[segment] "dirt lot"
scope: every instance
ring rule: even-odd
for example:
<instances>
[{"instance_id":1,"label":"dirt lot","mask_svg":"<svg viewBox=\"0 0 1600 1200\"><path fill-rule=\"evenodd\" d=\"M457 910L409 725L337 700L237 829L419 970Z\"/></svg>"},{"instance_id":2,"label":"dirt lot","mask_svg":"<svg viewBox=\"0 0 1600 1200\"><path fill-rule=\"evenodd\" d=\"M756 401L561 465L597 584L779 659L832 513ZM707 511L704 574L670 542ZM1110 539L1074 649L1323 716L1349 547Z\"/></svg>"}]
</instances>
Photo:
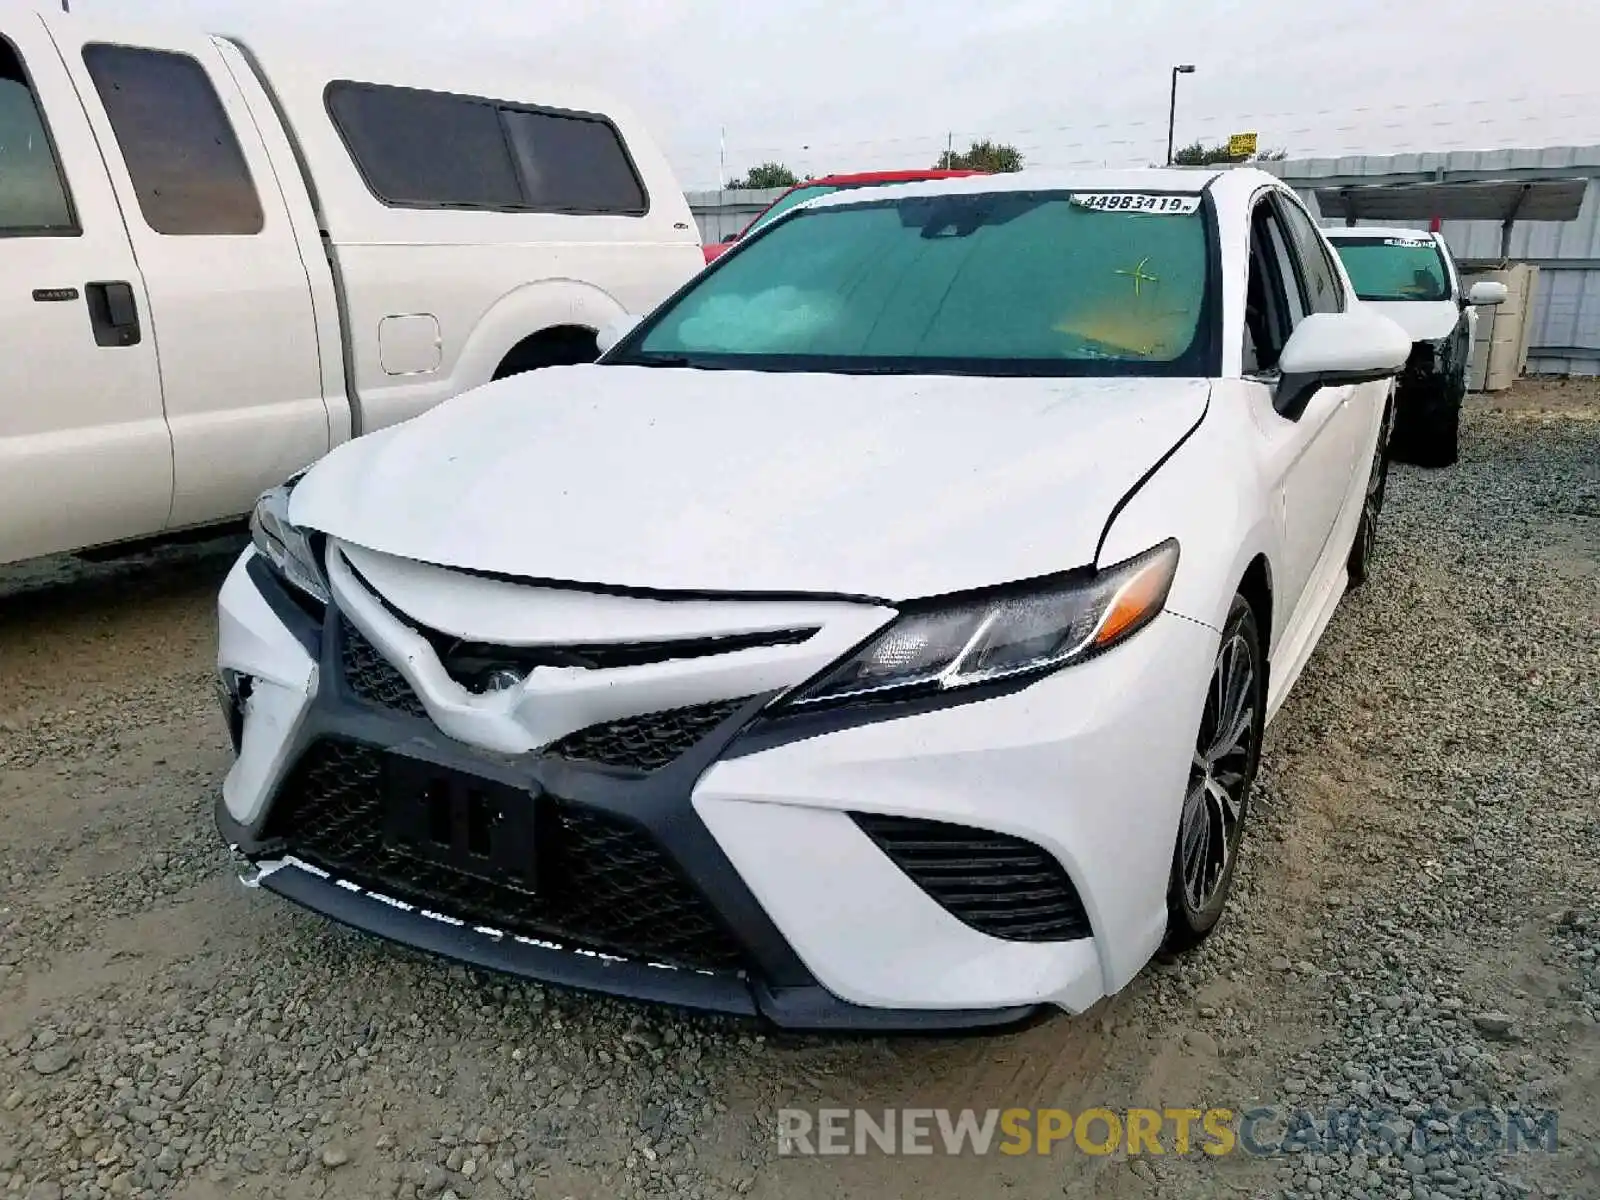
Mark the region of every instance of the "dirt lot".
<instances>
[{"instance_id":1,"label":"dirt lot","mask_svg":"<svg viewBox=\"0 0 1600 1200\"><path fill-rule=\"evenodd\" d=\"M1236 904L1217 937L1193 960L1158 964L1092 1013L986 1037L853 1040L777 1037L759 1028L506 982L385 946L237 885L208 817L229 756L211 692L214 593L237 541L197 547L114 566L11 570L0 586L0 1196L181 1196L729 1197L1219 1196L1424 1197L1600 1196L1600 386L1527 382L1507 397L1472 400L1464 462L1445 472L1395 471L1374 580L1348 599L1271 734ZM1372 1135L1354 1143L1305 1138L1280 1155L1232 1154L1093 1155L1066 1141L1049 1155L778 1157L778 1108L918 1106L979 1109L1035 1106L1352 1112ZM1474 1155L1453 1142L1384 1145L1373 1127L1444 1131L1464 1109L1486 1110L1491 1127L1514 1109L1558 1115L1558 1150Z\"/></svg>"}]
</instances>

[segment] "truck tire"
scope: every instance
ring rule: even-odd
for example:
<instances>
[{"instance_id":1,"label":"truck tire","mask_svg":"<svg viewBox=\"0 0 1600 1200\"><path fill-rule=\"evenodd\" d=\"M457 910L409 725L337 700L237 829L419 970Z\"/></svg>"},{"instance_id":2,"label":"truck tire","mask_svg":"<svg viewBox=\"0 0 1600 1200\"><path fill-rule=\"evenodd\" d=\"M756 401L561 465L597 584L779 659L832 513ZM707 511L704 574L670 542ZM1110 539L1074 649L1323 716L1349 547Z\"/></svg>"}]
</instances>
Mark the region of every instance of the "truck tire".
<instances>
[{"instance_id":1,"label":"truck tire","mask_svg":"<svg viewBox=\"0 0 1600 1200\"><path fill-rule=\"evenodd\" d=\"M495 370L492 379L497 380L540 368L593 362L599 354L595 331L577 326L561 326L540 331L525 338L508 352Z\"/></svg>"}]
</instances>

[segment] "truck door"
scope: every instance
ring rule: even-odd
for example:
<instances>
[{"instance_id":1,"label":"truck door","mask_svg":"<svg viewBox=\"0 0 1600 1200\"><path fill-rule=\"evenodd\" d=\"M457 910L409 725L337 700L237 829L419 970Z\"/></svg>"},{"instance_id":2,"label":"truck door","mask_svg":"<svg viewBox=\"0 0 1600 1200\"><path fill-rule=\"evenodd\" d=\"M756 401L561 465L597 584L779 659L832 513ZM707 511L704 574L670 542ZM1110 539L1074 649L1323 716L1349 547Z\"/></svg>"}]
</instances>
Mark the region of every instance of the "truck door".
<instances>
[{"instance_id":1,"label":"truck door","mask_svg":"<svg viewBox=\"0 0 1600 1200\"><path fill-rule=\"evenodd\" d=\"M167 521L172 495L172 459L145 289L114 194L78 98L38 15L17 13L0 19L0 563L157 533Z\"/></svg>"},{"instance_id":2,"label":"truck door","mask_svg":"<svg viewBox=\"0 0 1600 1200\"><path fill-rule=\"evenodd\" d=\"M146 279L173 444L174 492L169 527L179 528L247 512L257 495L328 451L330 440L310 282L281 189L274 164L218 48L205 36L164 38L159 46L110 26L61 22L53 26L63 59L74 73L127 216L129 235Z\"/></svg>"}]
</instances>

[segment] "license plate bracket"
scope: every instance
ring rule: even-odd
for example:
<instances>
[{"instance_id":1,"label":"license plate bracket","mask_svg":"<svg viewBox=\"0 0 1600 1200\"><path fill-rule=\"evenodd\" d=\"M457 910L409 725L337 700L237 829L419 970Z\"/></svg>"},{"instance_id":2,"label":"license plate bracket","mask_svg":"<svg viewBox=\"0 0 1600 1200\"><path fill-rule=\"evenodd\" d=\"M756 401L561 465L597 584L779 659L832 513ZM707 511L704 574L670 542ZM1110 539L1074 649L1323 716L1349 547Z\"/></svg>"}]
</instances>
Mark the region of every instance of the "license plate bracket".
<instances>
[{"instance_id":1,"label":"license plate bracket","mask_svg":"<svg viewBox=\"0 0 1600 1200\"><path fill-rule=\"evenodd\" d=\"M537 892L537 796L530 790L399 753L386 754L383 769L383 842L389 850L531 894Z\"/></svg>"}]
</instances>

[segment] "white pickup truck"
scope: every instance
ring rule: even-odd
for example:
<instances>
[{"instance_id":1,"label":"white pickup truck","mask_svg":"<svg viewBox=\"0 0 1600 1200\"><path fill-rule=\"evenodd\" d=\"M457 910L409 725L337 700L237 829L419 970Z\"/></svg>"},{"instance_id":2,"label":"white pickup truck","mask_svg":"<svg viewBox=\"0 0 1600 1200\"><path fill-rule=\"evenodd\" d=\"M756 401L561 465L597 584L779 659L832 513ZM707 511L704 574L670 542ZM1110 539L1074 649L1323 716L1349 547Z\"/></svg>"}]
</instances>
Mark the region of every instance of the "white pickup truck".
<instances>
[{"instance_id":1,"label":"white pickup truck","mask_svg":"<svg viewBox=\"0 0 1600 1200\"><path fill-rule=\"evenodd\" d=\"M0 563L172 534L246 514L258 495L347 439L409 418L463 390L518 371L594 358L598 332L663 300L704 266L696 225L667 161L632 112L599 93L442 58L395 61L352 46L321 48L142 27L0 3Z\"/></svg>"}]
</instances>

